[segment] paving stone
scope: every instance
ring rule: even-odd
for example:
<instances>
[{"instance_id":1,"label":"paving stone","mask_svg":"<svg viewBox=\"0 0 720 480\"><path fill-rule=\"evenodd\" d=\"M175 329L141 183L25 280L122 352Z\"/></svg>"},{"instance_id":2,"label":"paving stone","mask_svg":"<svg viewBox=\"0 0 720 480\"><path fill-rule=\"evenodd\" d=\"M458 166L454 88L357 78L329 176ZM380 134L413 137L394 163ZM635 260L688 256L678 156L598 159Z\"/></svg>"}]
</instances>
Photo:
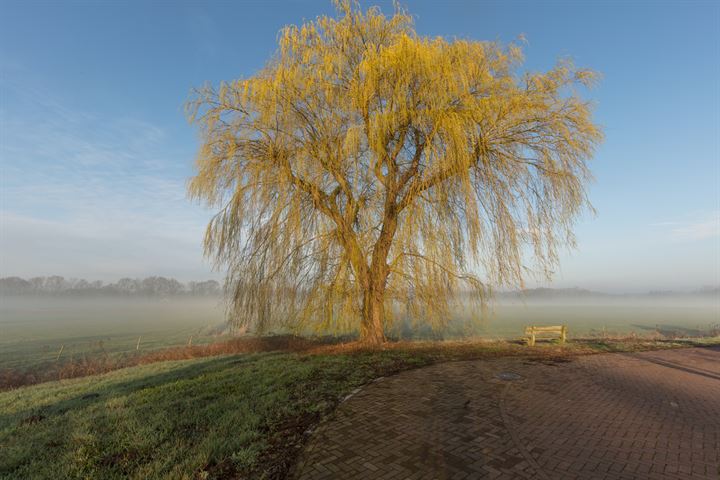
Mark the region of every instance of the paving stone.
<instances>
[{"instance_id":1,"label":"paving stone","mask_svg":"<svg viewBox=\"0 0 720 480\"><path fill-rule=\"evenodd\" d=\"M296 479L368 478L381 480L490 478L495 479L610 479L651 478L655 479L720 478L720 348L700 348L628 354L607 354L579 357L564 363L534 362L521 359L500 359L446 363L402 373L364 387L339 407L334 416L314 432L293 474ZM502 381L497 374L511 371L521 377Z\"/></svg>"}]
</instances>

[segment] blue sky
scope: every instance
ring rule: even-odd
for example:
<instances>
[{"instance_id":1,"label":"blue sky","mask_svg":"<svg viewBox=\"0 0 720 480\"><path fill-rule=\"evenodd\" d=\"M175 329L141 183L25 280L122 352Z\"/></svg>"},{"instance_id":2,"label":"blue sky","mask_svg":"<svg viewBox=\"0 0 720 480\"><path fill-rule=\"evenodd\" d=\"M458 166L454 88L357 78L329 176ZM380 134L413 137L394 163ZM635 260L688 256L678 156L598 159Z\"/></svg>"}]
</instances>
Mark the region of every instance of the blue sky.
<instances>
[{"instance_id":1,"label":"blue sky","mask_svg":"<svg viewBox=\"0 0 720 480\"><path fill-rule=\"evenodd\" d=\"M221 276L202 257L202 232L211 212L186 200L185 185L198 143L194 129L184 120L183 107L192 87L254 74L274 51L278 29L332 11L330 1L250 2L45 2L0 0L0 276L62 275L104 280L159 274L186 280ZM608 291L639 291L653 289L687 289L720 284L720 5L714 2L469 2L406 1L421 34L508 42L524 34L527 70L549 69L558 58L569 56L579 65L601 71L604 80L588 95L597 103L596 116L607 137L592 163L596 180L589 192L598 216L584 216L577 225L578 249L565 253L552 287L578 286ZM364 6L377 3L389 14L390 2L363 2Z\"/></svg>"}]
</instances>

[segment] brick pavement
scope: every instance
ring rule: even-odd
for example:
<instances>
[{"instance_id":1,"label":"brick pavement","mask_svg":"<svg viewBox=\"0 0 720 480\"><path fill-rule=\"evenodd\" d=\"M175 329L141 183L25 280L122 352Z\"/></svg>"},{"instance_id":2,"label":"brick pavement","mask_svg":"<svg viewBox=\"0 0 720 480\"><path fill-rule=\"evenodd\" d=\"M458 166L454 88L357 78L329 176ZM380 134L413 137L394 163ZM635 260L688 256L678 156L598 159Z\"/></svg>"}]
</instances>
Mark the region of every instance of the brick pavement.
<instances>
[{"instance_id":1,"label":"brick pavement","mask_svg":"<svg viewBox=\"0 0 720 480\"><path fill-rule=\"evenodd\" d=\"M720 479L720 348L584 356L568 361L501 359L446 363L403 373L371 383L341 405L332 418L313 434L293 476L299 479L460 479L482 478L505 479ZM517 380L502 380L496 375L509 372L522 376Z\"/></svg>"}]
</instances>

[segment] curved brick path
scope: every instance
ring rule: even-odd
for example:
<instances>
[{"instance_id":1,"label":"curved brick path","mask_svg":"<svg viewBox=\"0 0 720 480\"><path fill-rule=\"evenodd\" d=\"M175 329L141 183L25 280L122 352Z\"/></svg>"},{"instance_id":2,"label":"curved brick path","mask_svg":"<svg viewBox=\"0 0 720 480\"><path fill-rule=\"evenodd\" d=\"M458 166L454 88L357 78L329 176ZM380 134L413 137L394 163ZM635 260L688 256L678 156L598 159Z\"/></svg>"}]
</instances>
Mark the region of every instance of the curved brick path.
<instances>
[{"instance_id":1,"label":"curved brick path","mask_svg":"<svg viewBox=\"0 0 720 480\"><path fill-rule=\"evenodd\" d=\"M587 356L559 362L504 359L447 363L399 374L373 383L342 404L333 418L314 433L294 475L300 479L462 479L469 478L588 479L720 479L720 348ZM522 379L500 380L496 374L504 372L519 374Z\"/></svg>"}]
</instances>

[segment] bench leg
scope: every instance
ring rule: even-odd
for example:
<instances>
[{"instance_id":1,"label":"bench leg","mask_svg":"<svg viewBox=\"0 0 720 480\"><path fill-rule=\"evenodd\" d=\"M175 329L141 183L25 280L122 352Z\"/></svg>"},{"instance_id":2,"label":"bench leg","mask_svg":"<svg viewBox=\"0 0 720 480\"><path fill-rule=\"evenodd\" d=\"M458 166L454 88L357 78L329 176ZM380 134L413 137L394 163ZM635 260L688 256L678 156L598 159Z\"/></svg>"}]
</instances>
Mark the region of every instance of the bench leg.
<instances>
[{"instance_id":1,"label":"bench leg","mask_svg":"<svg viewBox=\"0 0 720 480\"><path fill-rule=\"evenodd\" d=\"M567 332L565 327L563 327L561 331L561 344L565 344L567 337Z\"/></svg>"},{"instance_id":2,"label":"bench leg","mask_svg":"<svg viewBox=\"0 0 720 480\"><path fill-rule=\"evenodd\" d=\"M535 346L535 334L531 334L531 335L528 341L528 346L532 347Z\"/></svg>"}]
</instances>

